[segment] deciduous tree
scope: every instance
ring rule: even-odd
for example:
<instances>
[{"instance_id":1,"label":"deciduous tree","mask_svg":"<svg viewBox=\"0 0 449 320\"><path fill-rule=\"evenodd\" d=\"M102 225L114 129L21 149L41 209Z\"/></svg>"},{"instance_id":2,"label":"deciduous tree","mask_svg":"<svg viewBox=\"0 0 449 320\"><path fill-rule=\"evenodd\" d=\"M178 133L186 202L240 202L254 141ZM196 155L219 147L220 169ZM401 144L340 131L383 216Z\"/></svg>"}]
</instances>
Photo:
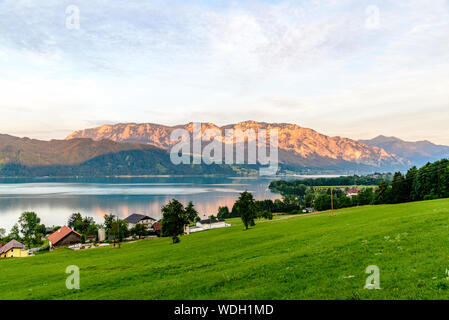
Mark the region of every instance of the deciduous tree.
<instances>
[{"instance_id":1,"label":"deciduous tree","mask_svg":"<svg viewBox=\"0 0 449 320\"><path fill-rule=\"evenodd\" d=\"M22 213L19 219L20 230L23 235L24 235L24 239L29 248L31 248L31 244L36 233L36 228L39 224L40 223L40 219L35 212L25 212L23 213Z\"/></svg>"},{"instance_id":2,"label":"deciduous tree","mask_svg":"<svg viewBox=\"0 0 449 320\"><path fill-rule=\"evenodd\" d=\"M241 193L239 198L235 203L235 207L241 218L246 230L248 230L249 225L250 226L254 226L255 224L254 220L256 217L256 206L255 201L252 194L246 191L242 193Z\"/></svg>"},{"instance_id":3,"label":"deciduous tree","mask_svg":"<svg viewBox=\"0 0 449 320\"><path fill-rule=\"evenodd\" d=\"M174 244L175 243L179 242L179 235L183 234L185 226L198 220L198 215L196 209L191 201L186 208L176 199L172 199L168 204L162 207L163 218L162 219L162 228L164 235L171 236Z\"/></svg>"}]
</instances>

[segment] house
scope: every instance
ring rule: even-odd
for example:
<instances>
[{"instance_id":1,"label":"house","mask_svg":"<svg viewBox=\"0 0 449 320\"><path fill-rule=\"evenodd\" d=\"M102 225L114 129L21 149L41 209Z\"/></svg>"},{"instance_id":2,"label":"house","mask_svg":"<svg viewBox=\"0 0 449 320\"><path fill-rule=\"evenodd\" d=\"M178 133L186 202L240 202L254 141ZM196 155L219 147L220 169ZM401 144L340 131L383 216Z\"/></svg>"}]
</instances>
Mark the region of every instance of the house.
<instances>
[{"instance_id":1,"label":"house","mask_svg":"<svg viewBox=\"0 0 449 320\"><path fill-rule=\"evenodd\" d=\"M12 240L0 248L0 257L4 258L5 257L27 257L29 256L29 252L30 251L26 250L25 245L15 240Z\"/></svg>"},{"instance_id":2,"label":"house","mask_svg":"<svg viewBox=\"0 0 449 320\"><path fill-rule=\"evenodd\" d=\"M194 227L190 227L189 230L190 233L195 232L201 231L218 228L229 227L232 225L226 223L224 219L206 219L198 221Z\"/></svg>"},{"instance_id":3,"label":"house","mask_svg":"<svg viewBox=\"0 0 449 320\"><path fill-rule=\"evenodd\" d=\"M147 229L151 228L156 219L153 218L145 215L137 214L134 213L124 219L124 220L128 222L129 226L129 228L133 228L136 224L143 224Z\"/></svg>"},{"instance_id":4,"label":"house","mask_svg":"<svg viewBox=\"0 0 449 320\"><path fill-rule=\"evenodd\" d=\"M363 190L360 188L349 188L347 191L347 196L349 197L356 196Z\"/></svg>"},{"instance_id":5,"label":"house","mask_svg":"<svg viewBox=\"0 0 449 320\"><path fill-rule=\"evenodd\" d=\"M66 226L63 226L55 232L48 237L50 248L56 248L64 246L72 245L81 242L81 234Z\"/></svg>"},{"instance_id":6,"label":"house","mask_svg":"<svg viewBox=\"0 0 449 320\"><path fill-rule=\"evenodd\" d=\"M105 241L106 237L106 233L104 228L100 228L99 230L98 228L98 241L101 241L99 242Z\"/></svg>"},{"instance_id":7,"label":"house","mask_svg":"<svg viewBox=\"0 0 449 320\"><path fill-rule=\"evenodd\" d=\"M152 226L155 233L160 236L161 231L162 229L162 225L161 221L158 221L154 223L153 226Z\"/></svg>"},{"instance_id":8,"label":"house","mask_svg":"<svg viewBox=\"0 0 449 320\"><path fill-rule=\"evenodd\" d=\"M87 235L86 238L86 242L95 242L97 238L97 236L95 235Z\"/></svg>"}]
</instances>

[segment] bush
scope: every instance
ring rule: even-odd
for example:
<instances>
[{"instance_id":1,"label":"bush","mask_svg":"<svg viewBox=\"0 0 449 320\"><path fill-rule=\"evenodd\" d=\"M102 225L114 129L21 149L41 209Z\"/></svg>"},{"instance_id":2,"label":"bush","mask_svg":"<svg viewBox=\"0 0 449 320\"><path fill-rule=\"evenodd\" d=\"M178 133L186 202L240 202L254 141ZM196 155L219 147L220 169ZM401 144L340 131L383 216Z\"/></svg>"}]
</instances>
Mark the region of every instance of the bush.
<instances>
[{"instance_id":1,"label":"bush","mask_svg":"<svg viewBox=\"0 0 449 320\"><path fill-rule=\"evenodd\" d=\"M46 242L40 247L40 251L48 251L50 248L49 242L48 241L44 241Z\"/></svg>"}]
</instances>

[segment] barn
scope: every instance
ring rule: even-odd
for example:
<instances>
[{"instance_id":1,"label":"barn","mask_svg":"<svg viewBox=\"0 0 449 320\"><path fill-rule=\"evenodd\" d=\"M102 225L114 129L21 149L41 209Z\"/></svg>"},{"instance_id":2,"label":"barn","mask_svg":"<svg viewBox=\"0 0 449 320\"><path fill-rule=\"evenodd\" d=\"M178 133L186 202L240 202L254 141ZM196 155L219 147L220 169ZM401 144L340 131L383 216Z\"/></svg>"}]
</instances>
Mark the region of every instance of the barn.
<instances>
[{"instance_id":1,"label":"barn","mask_svg":"<svg viewBox=\"0 0 449 320\"><path fill-rule=\"evenodd\" d=\"M50 244L50 248L55 248L72 245L81 242L81 234L66 226L63 226L55 232L48 237L48 239Z\"/></svg>"}]
</instances>

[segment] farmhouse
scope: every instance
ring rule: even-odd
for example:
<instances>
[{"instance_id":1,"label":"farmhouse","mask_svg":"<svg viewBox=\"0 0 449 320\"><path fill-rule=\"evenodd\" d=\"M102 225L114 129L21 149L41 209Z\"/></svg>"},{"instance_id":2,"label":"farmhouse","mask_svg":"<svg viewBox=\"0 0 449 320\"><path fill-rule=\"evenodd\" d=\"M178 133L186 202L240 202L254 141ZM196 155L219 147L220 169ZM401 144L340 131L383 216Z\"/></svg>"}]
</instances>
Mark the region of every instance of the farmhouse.
<instances>
[{"instance_id":1,"label":"farmhouse","mask_svg":"<svg viewBox=\"0 0 449 320\"><path fill-rule=\"evenodd\" d=\"M147 229L151 228L156 219L153 218L145 215L137 214L134 213L124 219L124 220L128 222L130 228L132 228L137 224L143 224Z\"/></svg>"},{"instance_id":2,"label":"farmhouse","mask_svg":"<svg viewBox=\"0 0 449 320\"><path fill-rule=\"evenodd\" d=\"M356 196L363 190L360 188L349 188L347 191L347 196L349 197Z\"/></svg>"},{"instance_id":3,"label":"farmhouse","mask_svg":"<svg viewBox=\"0 0 449 320\"><path fill-rule=\"evenodd\" d=\"M82 235L77 232L66 226L63 226L55 232L48 237L50 248L56 248L64 246L72 245L81 242L81 236Z\"/></svg>"},{"instance_id":4,"label":"farmhouse","mask_svg":"<svg viewBox=\"0 0 449 320\"><path fill-rule=\"evenodd\" d=\"M153 227L154 232L160 236L161 235L162 225L161 221L158 221L154 223L152 227Z\"/></svg>"},{"instance_id":5,"label":"farmhouse","mask_svg":"<svg viewBox=\"0 0 449 320\"><path fill-rule=\"evenodd\" d=\"M189 228L189 232L196 232L201 231L218 228L229 227L232 225L226 223L224 219L205 219L198 222L197 222L196 226L192 227Z\"/></svg>"},{"instance_id":6,"label":"farmhouse","mask_svg":"<svg viewBox=\"0 0 449 320\"><path fill-rule=\"evenodd\" d=\"M25 257L29 256L29 252L30 251L26 250L25 245L15 240L12 240L0 248L0 257L4 258L5 257Z\"/></svg>"}]
</instances>

